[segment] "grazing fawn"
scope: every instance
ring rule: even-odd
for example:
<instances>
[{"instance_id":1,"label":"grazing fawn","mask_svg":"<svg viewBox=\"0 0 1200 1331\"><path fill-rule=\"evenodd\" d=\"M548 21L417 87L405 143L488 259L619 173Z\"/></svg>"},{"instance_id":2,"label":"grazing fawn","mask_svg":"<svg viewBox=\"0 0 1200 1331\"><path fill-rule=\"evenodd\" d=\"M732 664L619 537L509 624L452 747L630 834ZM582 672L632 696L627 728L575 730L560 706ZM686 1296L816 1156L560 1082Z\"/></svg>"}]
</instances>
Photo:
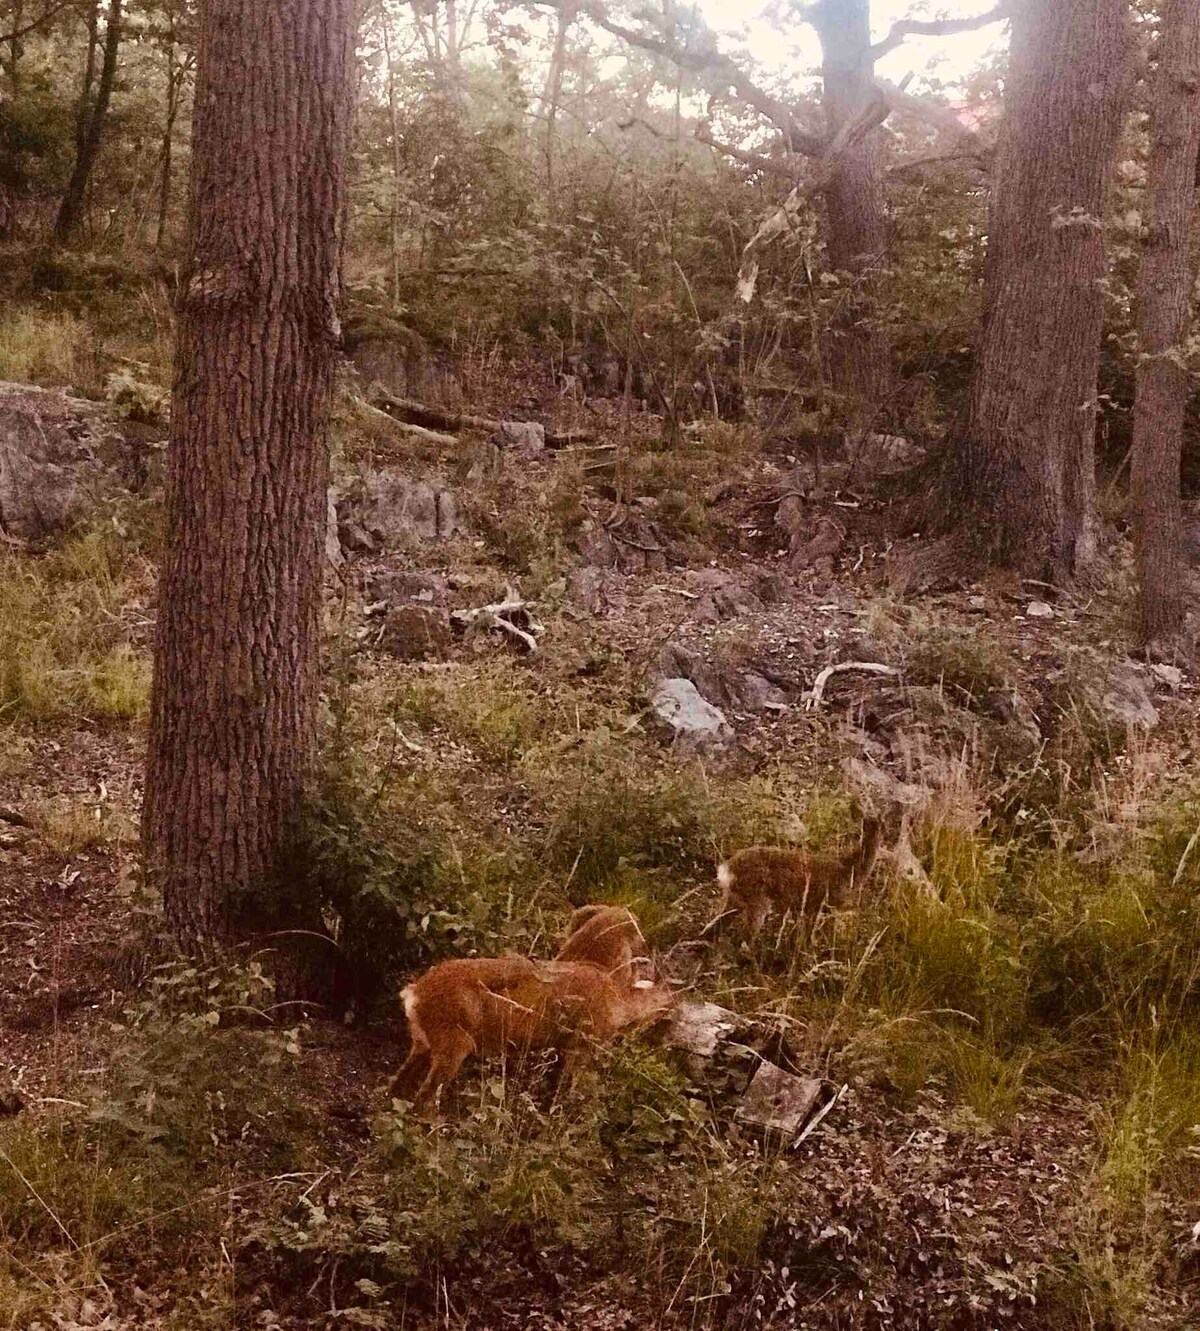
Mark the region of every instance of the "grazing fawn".
<instances>
[{"instance_id":1,"label":"grazing fawn","mask_svg":"<svg viewBox=\"0 0 1200 1331\"><path fill-rule=\"evenodd\" d=\"M633 941L642 936L631 913L605 907L586 907L576 912L563 948L553 961L543 962L521 957L451 960L434 966L401 993L412 1039L410 1054L388 1087L388 1093L424 1106L455 1078L469 1054L495 1058L511 1048L522 1054L534 1049L562 1049L583 1041L609 1042L622 1029L654 1020L669 1008L673 997L667 984L632 981Z\"/></svg>"},{"instance_id":2,"label":"grazing fawn","mask_svg":"<svg viewBox=\"0 0 1200 1331\"><path fill-rule=\"evenodd\" d=\"M743 849L718 866L717 879L724 892L718 912L702 932L706 935L730 914L739 915L753 937L759 933L772 907L795 911L803 917L809 930L823 907L837 908L847 903L870 875L880 848L883 828L878 817L864 816L859 846L842 854L816 853L800 850L760 846Z\"/></svg>"}]
</instances>

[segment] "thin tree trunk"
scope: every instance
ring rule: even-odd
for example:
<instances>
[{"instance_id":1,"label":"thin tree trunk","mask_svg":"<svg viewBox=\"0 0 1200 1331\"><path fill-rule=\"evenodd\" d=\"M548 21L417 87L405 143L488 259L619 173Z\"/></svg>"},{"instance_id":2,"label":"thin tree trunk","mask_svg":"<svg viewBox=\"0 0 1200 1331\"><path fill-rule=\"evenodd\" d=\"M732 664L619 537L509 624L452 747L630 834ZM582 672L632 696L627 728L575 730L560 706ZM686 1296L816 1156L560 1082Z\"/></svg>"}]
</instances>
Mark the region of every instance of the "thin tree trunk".
<instances>
[{"instance_id":1,"label":"thin tree trunk","mask_svg":"<svg viewBox=\"0 0 1200 1331\"><path fill-rule=\"evenodd\" d=\"M75 165L59 208L54 229L55 240L64 241L75 229L82 213L88 184L100 148L115 78L120 41L122 0L110 0L100 76L94 103L89 110L87 104L88 78L82 103ZM90 75L94 57L94 30L89 46L88 62Z\"/></svg>"},{"instance_id":2,"label":"thin tree trunk","mask_svg":"<svg viewBox=\"0 0 1200 1331\"><path fill-rule=\"evenodd\" d=\"M166 102L161 153L158 212L154 249L157 253L161 248L165 237L169 211L172 180L173 137L186 71L186 61L175 59L176 41L175 20L172 12L166 46Z\"/></svg>"},{"instance_id":3,"label":"thin tree trunk","mask_svg":"<svg viewBox=\"0 0 1200 1331\"><path fill-rule=\"evenodd\" d=\"M886 400L892 384L891 352L886 334L876 323L878 288L888 244L883 176L879 160L879 137L876 131L845 153L840 168L824 192L826 222L825 241L830 266L847 277L849 285L829 328L827 356L835 392L842 398L850 423L868 426ZM823 54L823 102L830 139L873 98L873 67L866 54L871 45L869 0L822 0L807 12L820 40Z\"/></svg>"},{"instance_id":4,"label":"thin tree trunk","mask_svg":"<svg viewBox=\"0 0 1200 1331\"><path fill-rule=\"evenodd\" d=\"M395 81L395 68L391 48L388 13L384 10L381 21L388 80L387 89L393 172L390 236L391 252L391 304L394 311L400 310L401 255L401 214L404 203L402 180L402 167L398 109Z\"/></svg>"},{"instance_id":5,"label":"thin tree trunk","mask_svg":"<svg viewBox=\"0 0 1200 1331\"><path fill-rule=\"evenodd\" d=\"M317 728L319 618L328 471L327 432L339 336L337 316L356 0L207 0L200 46L193 137L191 246L180 299L166 498L166 549L161 573L143 833L147 874L162 889L167 923L182 948L195 952L263 929L320 928L289 876ZM304 979L293 971L289 989Z\"/></svg>"},{"instance_id":6,"label":"thin tree trunk","mask_svg":"<svg viewBox=\"0 0 1200 1331\"><path fill-rule=\"evenodd\" d=\"M565 65L566 43L569 29L575 17L575 0L564 0L559 10L551 61L541 97L541 109L546 121L545 146L547 196L552 199L554 183L554 164L556 123Z\"/></svg>"},{"instance_id":7,"label":"thin tree trunk","mask_svg":"<svg viewBox=\"0 0 1200 1331\"><path fill-rule=\"evenodd\" d=\"M988 301L971 388L967 435L960 459L960 498L970 498L969 518L989 559L1039 577L1067 579L1088 565L1095 552L1094 441L1103 310L1101 284L1104 272L1102 217L1111 160L1125 105L1128 65L1127 0L1020 0L1014 5L1005 122L996 162L989 219Z\"/></svg>"},{"instance_id":8,"label":"thin tree trunk","mask_svg":"<svg viewBox=\"0 0 1200 1331\"><path fill-rule=\"evenodd\" d=\"M1166 0L1157 45L1158 58L1153 93L1153 123L1147 197L1147 227L1139 292L1139 364L1135 394L1132 472L1136 544L1140 578L1143 643L1152 655L1169 655L1180 645L1185 613L1185 570L1180 489L1181 458L1188 375L1181 359L1189 321L1188 237L1193 200L1195 163L1200 152L1200 0Z\"/></svg>"}]
</instances>

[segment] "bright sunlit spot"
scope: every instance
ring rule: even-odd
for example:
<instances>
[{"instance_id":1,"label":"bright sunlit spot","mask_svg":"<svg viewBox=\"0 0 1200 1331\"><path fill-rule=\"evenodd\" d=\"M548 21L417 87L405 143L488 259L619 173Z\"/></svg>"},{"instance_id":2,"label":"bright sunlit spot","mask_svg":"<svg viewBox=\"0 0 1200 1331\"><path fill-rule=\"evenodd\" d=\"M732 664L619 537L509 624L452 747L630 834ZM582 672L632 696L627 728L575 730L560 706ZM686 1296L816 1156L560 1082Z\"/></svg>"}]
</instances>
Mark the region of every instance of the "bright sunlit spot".
<instances>
[{"instance_id":1,"label":"bright sunlit spot","mask_svg":"<svg viewBox=\"0 0 1200 1331\"><path fill-rule=\"evenodd\" d=\"M820 49L812 27L789 19L785 30L781 32L776 6L763 4L760 0L700 0L700 12L716 32L739 38L757 62L789 78L814 75L820 61ZM945 84L959 83L1007 42L1007 28L1000 22L975 31L946 36L912 36L878 63L877 73L896 82L912 71L919 83L925 76ZM872 29L875 40L883 40L895 22L907 19L969 18L983 15L995 6L988 0L964 0L957 5L913 4L911 0L874 0L872 7Z\"/></svg>"}]
</instances>

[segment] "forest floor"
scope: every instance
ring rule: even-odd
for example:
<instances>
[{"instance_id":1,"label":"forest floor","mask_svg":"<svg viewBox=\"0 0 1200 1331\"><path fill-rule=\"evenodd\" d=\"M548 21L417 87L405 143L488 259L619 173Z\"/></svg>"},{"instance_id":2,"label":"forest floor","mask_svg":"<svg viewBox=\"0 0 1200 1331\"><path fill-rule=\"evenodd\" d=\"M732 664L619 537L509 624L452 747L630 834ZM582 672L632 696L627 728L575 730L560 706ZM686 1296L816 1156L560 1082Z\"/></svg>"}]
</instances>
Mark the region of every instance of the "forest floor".
<instances>
[{"instance_id":1,"label":"forest floor","mask_svg":"<svg viewBox=\"0 0 1200 1331\"><path fill-rule=\"evenodd\" d=\"M727 1101L645 1043L624 1043L546 1104L533 1078L468 1072L444 1120L430 1127L385 1101L381 1087L404 1053L403 1022L387 994L344 1019L277 1009L256 956L200 968L138 956L158 921L135 872L153 579L152 546L105 512L50 551L6 553L9 615L26 669L5 658L0 782L0 1090L12 1087L0 1125L0 1327L456 1327L1189 1328L1200 1305L1200 930L1194 674L1131 662L1129 550L1114 536L1098 583L1069 593L1001 578L918 599L888 589L887 476L852 480L836 464L818 487L802 459L747 432L713 425L666 449L655 417L626 424L612 408L590 424L620 449L503 457L479 440L454 453L404 441L378 422L345 426L342 485L391 467L454 488L465 527L458 535L355 556L328 582L327 771L313 854L347 931L357 919L366 960L393 968L389 988L436 955L513 949L547 955L571 905L599 898L632 903L659 952L693 938L713 910L719 855L756 839L827 843L850 837L866 770L921 793L910 831L920 879L884 865L869 901L826 922L809 941L779 922L754 946L726 943L690 966L689 990L784 1029L802 1069L841 1089L835 1109L801 1146L756 1139L734 1121ZM727 742L699 747L671 735L649 703L656 675L684 669L727 716ZM444 613L495 601L518 587L542 627L532 656L503 633L443 634ZM897 674L835 674L818 706L804 698L824 666L864 660ZM389 574L429 575L403 595Z\"/></svg>"}]
</instances>

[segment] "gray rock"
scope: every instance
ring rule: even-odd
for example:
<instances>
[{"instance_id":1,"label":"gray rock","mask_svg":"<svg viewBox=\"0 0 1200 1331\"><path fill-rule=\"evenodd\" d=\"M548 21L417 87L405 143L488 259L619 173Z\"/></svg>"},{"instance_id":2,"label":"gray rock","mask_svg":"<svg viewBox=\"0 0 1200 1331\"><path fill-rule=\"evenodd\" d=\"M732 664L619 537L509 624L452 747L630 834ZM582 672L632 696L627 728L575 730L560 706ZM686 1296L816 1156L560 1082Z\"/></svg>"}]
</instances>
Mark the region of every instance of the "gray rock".
<instances>
[{"instance_id":1,"label":"gray rock","mask_svg":"<svg viewBox=\"0 0 1200 1331\"><path fill-rule=\"evenodd\" d=\"M664 1045L684 1054L686 1064L693 1075L702 1075L707 1065L716 1055L720 1046L732 1038L746 1026L745 1018L716 1004L705 1002L700 1003L680 1002L672 1011L670 1019L660 1036Z\"/></svg>"},{"instance_id":2,"label":"gray rock","mask_svg":"<svg viewBox=\"0 0 1200 1331\"><path fill-rule=\"evenodd\" d=\"M356 524L383 546L405 539L432 540L451 536L458 527L456 499L451 492L392 470L370 472L363 478L361 494L352 500L344 501L340 507L344 525Z\"/></svg>"},{"instance_id":3,"label":"gray rock","mask_svg":"<svg viewBox=\"0 0 1200 1331\"><path fill-rule=\"evenodd\" d=\"M446 579L436 574L418 571L382 570L367 576L365 589L368 601L397 603L412 602L444 607L447 603L449 589Z\"/></svg>"},{"instance_id":4,"label":"gray rock","mask_svg":"<svg viewBox=\"0 0 1200 1331\"><path fill-rule=\"evenodd\" d=\"M742 712L754 712L780 709L788 704L787 696L758 672L716 665L677 642L668 642L660 653L660 670L664 676L691 680L704 699L717 707L729 707Z\"/></svg>"},{"instance_id":5,"label":"gray rock","mask_svg":"<svg viewBox=\"0 0 1200 1331\"><path fill-rule=\"evenodd\" d=\"M503 421L493 436L493 442L500 447L526 456L541 453L545 448L545 426L537 422Z\"/></svg>"},{"instance_id":6,"label":"gray rock","mask_svg":"<svg viewBox=\"0 0 1200 1331\"><path fill-rule=\"evenodd\" d=\"M1110 720L1132 727L1150 729L1157 725L1159 717L1154 703L1149 672L1131 660L1116 665L1108 678L1102 700L1103 710Z\"/></svg>"},{"instance_id":7,"label":"gray rock","mask_svg":"<svg viewBox=\"0 0 1200 1331\"><path fill-rule=\"evenodd\" d=\"M1027 618L1044 619L1051 619L1055 617L1055 612L1052 606L1042 601L1032 601L1026 606L1025 614Z\"/></svg>"},{"instance_id":8,"label":"gray rock","mask_svg":"<svg viewBox=\"0 0 1200 1331\"><path fill-rule=\"evenodd\" d=\"M1150 670L1156 680L1163 684L1173 691L1178 690L1183 684L1183 672L1177 667L1165 663L1157 662L1150 665Z\"/></svg>"},{"instance_id":9,"label":"gray rock","mask_svg":"<svg viewBox=\"0 0 1200 1331\"><path fill-rule=\"evenodd\" d=\"M353 520L339 521L338 531L340 543L343 549L352 553L377 553L380 549L380 542L358 522Z\"/></svg>"},{"instance_id":10,"label":"gray rock","mask_svg":"<svg viewBox=\"0 0 1200 1331\"><path fill-rule=\"evenodd\" d=\"M586 607L593 615L620 614L626 607L625 579L616 569L587 565L572 572L567 581L567 589L572 599Z\"/></svg>"},{"instance_id":11,"label":"gray rock","mask_svg":"<svg viewBox=\"0 0 1200 1331\"><path fill-rule=\"evenodd\" d=\"M16 384L0 384L0 530L21 540L40 541L59 532L76 517L82 504L104 487L105 469L95 450L107 428L101 407L60 394Z\"/></svg>"},{"instance_id":12,"label":"gray rock","mask_svg":"<svg viewBox=\"0 0 1200 1331\"><path fill-rule=\"evenodd\" d=\"M855 453L852 449L855 473L873 477L895 476L921 464L925 460L926 450L921 446L902 436L877 433L868 433Z\"/></svg>"},{"instance_id":13,"label":"gray rock","mask_svg":"<svg viewBox=\"0 0 1200 1331\"><path fill-rule=\"evenodd\" d=\"M660 680L652 694L651 705L657 717L672 730L676 737L698 743L723 742L730 738L732 731L723 712L705 700L690 680L681 678Z\"/></svg>"}]
</instances>

